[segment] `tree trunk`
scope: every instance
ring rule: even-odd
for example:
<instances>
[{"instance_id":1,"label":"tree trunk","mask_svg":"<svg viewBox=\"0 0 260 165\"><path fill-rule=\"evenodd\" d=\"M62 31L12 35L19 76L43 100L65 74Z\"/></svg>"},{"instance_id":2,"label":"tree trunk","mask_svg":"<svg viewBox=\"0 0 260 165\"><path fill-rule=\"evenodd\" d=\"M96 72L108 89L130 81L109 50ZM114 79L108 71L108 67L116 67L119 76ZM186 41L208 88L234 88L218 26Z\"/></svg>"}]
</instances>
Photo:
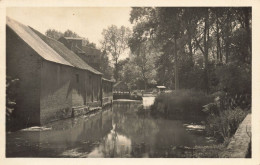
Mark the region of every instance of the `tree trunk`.
<instances>
[{"instance_id":1,"label":"tree trunk","mask_svg":"<svg viewBox=\"0 0 260 165\"><path fill-rule=\"evenodd\" d=\"M246 41L247 46L246 44L247 51L248 55L247 53L246 62L252 63L251 62L251 36L250 21L249 23L250 18L249 18L250 16L249 15L251 11L251 10L252 9L248 8L244 10L245 22L245 28L247 35L247 43Z\"/></svg>"},{"instance_id":2,"label":"tree trunk","mask_svg":"<svg viewBox=\"0 0 260 165\"><path fill-rule=\"evenodd\" d=\"M144 88L146 92L147 89L147 80L144 80Z\"/></svg>"},{"instance_id":3,"label":"tree trunk","mask_svg":"<svg viewBox=\"0 0 260 165\"><path fill-rule=\"evenodd\" d=\"M226 54L226 63L230 62L229 61L229 39L227 36L225 48Z\"/></svg>"},{"instance_id":4,"label":"tree trunk","mask_svg":"<svg viewBox=\"0 0 260 165\"><path fill-rule=\"evenodd\" d=\"M219 22L218 15L218 11L216 11L216 29L217 27L216 31L217 35L216 33L217 41L217 61L220 62L218 61L223 62L221 61L220 60L220 52L221 54L220 50L221 52L220 45L219 30Z\"/></svg>"},{"instance_id":5,"label":"tree trunk","mask_svg":"<svg viewBox=\"0 0 260 165\"><path fill-rule=\"evenodd\" d=\"M116 58L115 63L115 68L114 77L117 83L118 79L118 61L117 63L118 60Z\"/></svg>"},{"instance_id":6,"label":"tree trunk","mask_svg":"<svg viewBox=\"0 0 260 165\"><path fill-rule=\"evenodd\" d=\"M179 83L178 68L178 64L177 49L177 37L175 34L174 41L175 46L174 44L175 47L174 49L175 59L175 90L178 90L179 88Z\"/></svg>"},{"instance_id":7,"label":"tree trunk","mask_svg":"<svg viewBox=\"0 0 260 165\"><path fill-rule=\"evenodd\" d=\"M223 44L224 46L224 42L223 37L221 41L223 42L219 45L220 47L219 46L220 49L220 53L219 51L220 55L220 62L223 63L223 59L222 48Z\"/></svg>"},{"instance_id":8,"label":"tree trunk","mask_svg":"<svg viewBox=\"0 0 260 165\"><path fill-rule=\"evenodd\" d=\"M208 20L209 20L208 9L206 9L205 21L204 34L204 52L205 68L204 78L205 82L205 89L207 93L209 92L208 79L208 47L209 31L208 33L209 29Z\"/></svg>"},{"instance_id":9,"label":"tree trunk","mask_svg":"<svg viewBox=\"0 0 260 165\"><path fill-rule=\"evenodd\" d=\"M188 36L188 42L189 52L190 60L193 67L193 59L192 44L192 39L190 27L188 27L187 30L188 34L187 32ZM188 26L191 26L191 23L188 19Z\"/></svg>"},{"instance_id":10,"label":"tree trunk","mask_svg":"<svg viewBox=\"0 0 260 165\"><path fill-rule=\"evenodd\" d=\"M229 61L230 49L229 51L230 43L230 37L231 33L230 35L231 31L231 20L229 15L230 13L230 12L228 9L227 16L228 14L226 25L226 42L225 46L226 56L226 63L230 62Z\"/></svg>"},{"instance_id":11,"label":"tree trunk","mask_svg":"<svg viewBox=\"0 0 260 165\"><path fill-rule=\"evenodd\" d=\"M189 52L190 60L193 66L193 58L192 45L192 40L190 34L188 34L189 38L189 43L188 41L189 47Z\"/></svg>"}]
</instances>

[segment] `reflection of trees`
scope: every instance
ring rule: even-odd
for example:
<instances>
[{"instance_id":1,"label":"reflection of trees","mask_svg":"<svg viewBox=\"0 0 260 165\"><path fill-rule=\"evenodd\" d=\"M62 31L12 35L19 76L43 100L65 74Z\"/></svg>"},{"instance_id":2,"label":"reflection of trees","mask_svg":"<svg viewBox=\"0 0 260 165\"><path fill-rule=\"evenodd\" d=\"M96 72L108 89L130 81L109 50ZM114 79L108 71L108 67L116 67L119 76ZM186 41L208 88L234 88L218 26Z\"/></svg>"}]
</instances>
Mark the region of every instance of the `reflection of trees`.
<instances>
[{"instance_id":1,"label":"reflection of trees","mask_svg":"<svg viewBox=\"0 0 260 165\"><path fill-rule=\"evenodd\" d=\"M181 121L161 119L154 119L145 114L141 115L137 115L136 111L139 104L131 103L121 103L114 106L113 115L113 125L115 125L115 129L116 134L124 135L130 139L131 139L131 153L132 157L141 157L145 156L154 157L179 157L177 151L173 148L180 148L186 146L192 147L194 143L195 139L203 140L187 132L183 126ZM114 142L117 142L116 138Z\"/></svg>"},{"instance_id":2,"label":"reflection of trees","mask_svg":"<svg viewBox=\"0 0 260 165\"><path fill-rule=\"evenodd\" d=\"M115 125L114 134L113 132L112 136L113 150L112 157L115 157L115 155L117 152L117 124Z\"/></svg>"},{"instance_id":3,"label":"reflection of trees","mask_svg":"<svg viewBox=\"0 0 260 165\"><path fill-rule=\"evenodd\" d=\"M125 109L120 107L114 109L113 116L113 123L116 124L117 124L117 131L122 134L123 134L132 139L140 139L140 141L149 135L153 134L157 132L157 126L154 120L151 119L146 117L147 116L138 116L137 113L134 112L135 109L139 106L133 103L132 103L130 104L134 104L129 106L129 109Z\"/></svg>"},{"instance_id":4,"label":"reflection of trees","mask_svg":"<svg viewBox=\"0 0 260 165\"><path fill-rule=\"evenodd\" d=\"M119 134L118 133L119 124L121 120L119 114L115 114L113 118L113 128L110 132L103 140L102 145L100 148L101 151L104 157L126 157L124 156L130 153L129 147L130 145L130 140L124 136Z\"/></svg>"},{"instance_id":5,"label":"reflection of trees","mask_svg":"<svg viewBox=\"0 0 260 165\"><path fill-rule=\"evenodd\" d=\"M153 147L155 148L156 152L155 152L150 156L155 157L169 157L167 156L173 157L171 156L176 157L173 155L168 155L171 154L176 154L174 153L170 153L174 150L171 149L180 146L189 146L193 144L192 142L193 140L192 138L186 131L183 127L181 122L180 121L170 120L158 120L158 124L159 130L157 134L156 135L156 140Z\"/></svg>"},{"instance_id":6,"label":"reflection of trees","mask_svg":"<svg viewBox=\"0 0 260 165\"><path fill-rule=\"evenodd\" d=\"M131 103L121 103L115 106L114 105L113 118L113 122L116 126L117 130L117 132L126 136L131 139L132 146L132 156L138 157L149 150L149 146L154 143L155 139L154 138L158 131L158 127L155 121L156 120L151 119L144 115L145 116L138 116L136 112L137 108L139 104Z\"/></svg>"}]
</instances>

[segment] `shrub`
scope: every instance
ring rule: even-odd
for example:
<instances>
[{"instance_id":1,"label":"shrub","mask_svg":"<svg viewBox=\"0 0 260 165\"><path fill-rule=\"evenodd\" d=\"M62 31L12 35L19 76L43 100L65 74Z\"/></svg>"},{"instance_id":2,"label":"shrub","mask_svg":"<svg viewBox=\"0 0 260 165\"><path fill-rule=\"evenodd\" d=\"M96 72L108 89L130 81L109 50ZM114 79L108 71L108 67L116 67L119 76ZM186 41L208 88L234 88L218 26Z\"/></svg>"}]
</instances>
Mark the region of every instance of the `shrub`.
<instances>
[{"instance_id":1,"label":"shrub","mask_svg":"<svg viewBox=\"0 0 260 165\"><path fill-rule=\"evenodd\" d=\"M207 119L206 131L210 134L216 137L218 137L218 139L226 141L228 139L234 134L242 120L245 118L246 114L247 113L240 108L238 107L234 109L229 109L222 111L218 114L213 113L209 114L208 118Z\"/></svg>"},{"instance_id":2,"label":"shrub","mask_svg":"<svg viewBox=\"0 0 260 165\"><path fill-rule=\"evenodd\" d=\"M6 78L6 129L8 132L12 128L14 124L14 119L13 121L14 115L14 113L16 104L16 100L17 88L19 80L20 79L16 79L8 76Z\"/></svg>"},{"instance_id":3,"label":"shrub","mask_svg":"<svg viewBox=\"0 0 260 165\"><path fill-rule=\"evenodd\" d=\"M242 108L243 109L250 109L251 105L251 71L250 66L246 65L239 66L238 64L229 64L218 68L217 67L216 74L219 80L219 90L224 91L226 94L225 99L228 103L229 104L234 107L238 106Z\"/></svg>"},{"instance_id":4,"label":"shrub","mask_svg":"<svg viewBox=\"0 0 260 165\"><path fill-rule=\"evenodd\" d=\"M151 107L151 113L154 114L163 114L169 116L173 116L178 117L176 116L187 117L196 116L204 114L202 111L203 105L207 104L212 101L212 98L204 93L200 91L190 90L177 90L170 93L164 93L157 96L154 103Z\"/></svg>"}]
</instances>

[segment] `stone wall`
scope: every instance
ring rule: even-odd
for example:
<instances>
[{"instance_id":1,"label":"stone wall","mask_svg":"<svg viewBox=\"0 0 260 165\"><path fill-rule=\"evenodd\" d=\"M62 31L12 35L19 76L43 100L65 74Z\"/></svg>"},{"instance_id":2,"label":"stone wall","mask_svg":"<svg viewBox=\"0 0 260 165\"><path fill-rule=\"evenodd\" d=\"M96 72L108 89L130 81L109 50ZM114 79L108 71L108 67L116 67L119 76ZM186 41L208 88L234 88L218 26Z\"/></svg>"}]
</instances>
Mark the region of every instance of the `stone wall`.
<instances>
[{"instance_id":1,"label":"stone wall","mask_svg":"<svg viewBox=\"0 0 260 165\"><path fill-rule=\"evenodd\" d=\"M241 124L240 125L237 130L233 137L232 136L231 140L226 149L223 153L221 153L220 157L229 158L244 158L248 156L249 149L251 149L251 114L248 114Z\"/></svg>"}]
</instances>

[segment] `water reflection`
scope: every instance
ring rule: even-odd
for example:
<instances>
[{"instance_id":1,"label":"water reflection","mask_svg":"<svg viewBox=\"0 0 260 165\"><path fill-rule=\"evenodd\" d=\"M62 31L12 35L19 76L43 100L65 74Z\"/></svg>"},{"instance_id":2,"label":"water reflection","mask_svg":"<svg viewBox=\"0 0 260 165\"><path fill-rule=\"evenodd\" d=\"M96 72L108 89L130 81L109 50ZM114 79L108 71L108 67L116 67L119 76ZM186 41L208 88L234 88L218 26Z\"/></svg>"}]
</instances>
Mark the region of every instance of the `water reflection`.
<instances>
[{"instance_id":1,"label":"water reflection","mask_svg":"<svg viewBox=\"0 0 260 165\"><path fill-rule=\"evenodd\" d=\"M188 132L181 121L161 119L155 119L146 114L138 115L137 110L141 103L137 102L115 102L112 109L105 110L94 115L60 121L46 125L47 128L52 128L41 131L20 131L13 133L7 135L7 149L6 151L7 157L181 157L183 151L179 148L188 147L192 147L196 145L206 145L209 143L204 136Z\"/></svg>"}]
</instances>

